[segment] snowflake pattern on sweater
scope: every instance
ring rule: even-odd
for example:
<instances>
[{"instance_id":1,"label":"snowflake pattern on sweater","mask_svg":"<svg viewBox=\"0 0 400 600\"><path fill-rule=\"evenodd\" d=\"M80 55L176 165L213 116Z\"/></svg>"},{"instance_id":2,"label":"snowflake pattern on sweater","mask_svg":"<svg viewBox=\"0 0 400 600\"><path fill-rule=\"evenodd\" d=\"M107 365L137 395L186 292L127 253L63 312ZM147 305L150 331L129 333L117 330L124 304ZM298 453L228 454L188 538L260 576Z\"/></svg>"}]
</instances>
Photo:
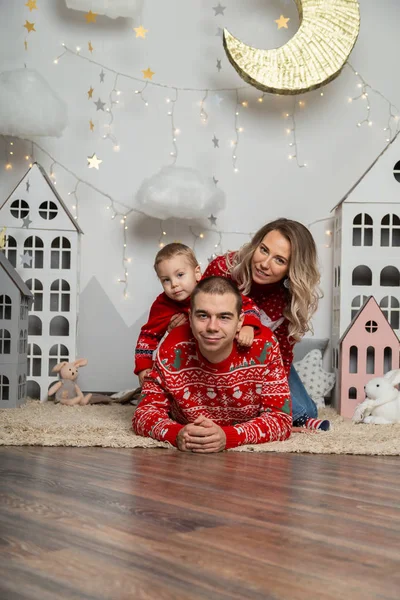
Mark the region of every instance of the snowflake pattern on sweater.
<instances>
[{"instance_id":1,"label":"snowflake pattern on sweater","mask_svg":"<svg viewBox=\"0 0 400 600\"><path fill-rule=\"evenodd\" d=\"M281 281L280 283L262 285L253 283L250 291L249 298L254 302L256 306L266 314L272 322L279 321L283 316L283 312L289 301L288 292ZM295 341L289 337L288 329L289 321L284 317L283 320L274 331L274 334L278 340L287 377L289 376L290 368L293 361L293 348ZM215 258L208 266L203 277L212 276L220 276L228 278L234 281L230 273L227 263L227 256L223 255ZM229 253L230 260L234 258L235 253Z\"/></svg>"},{"instance_id":2,"label":"snowflake pattern on sweater","mask_svg":"<svg viewBox=\"0 0 400 600\"><path fill-rule=\"evenodd\" d=\"M139 435L147 436L176 445L176 436L185 424L193 422L198 416L203 415L212 420L223 429L226 435L226 449L240 445L283 440L291 435L291 402L289 388L282 361L278 343L271 331L262 327L250 348L240 348L235 341L230 356L222 362L215 364L208 362L202 355L188 325L184 325L173 330L157 350L154 368L144 382L141 401L136 410L133 419L133 429Z\"/></svg>"}]
</instances>

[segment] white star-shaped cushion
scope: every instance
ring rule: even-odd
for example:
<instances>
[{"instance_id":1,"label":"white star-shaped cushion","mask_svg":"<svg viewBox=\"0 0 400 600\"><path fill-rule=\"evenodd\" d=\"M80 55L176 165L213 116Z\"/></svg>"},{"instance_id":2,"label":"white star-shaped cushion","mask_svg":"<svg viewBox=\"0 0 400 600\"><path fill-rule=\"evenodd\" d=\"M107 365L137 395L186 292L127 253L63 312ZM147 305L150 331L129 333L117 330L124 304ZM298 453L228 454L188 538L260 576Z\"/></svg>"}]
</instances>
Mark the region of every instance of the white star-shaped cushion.
<instances>
[{"instance_id":1,"label":"white star-shaped cushion","mask_svg":"<svg viewBox=\"0 0 400 600\"><path fill-rule=\"evenodd\" d=\"M318 349L313 349L300 361L293 364L300 378L308 393L317 405L318 407L322 407L325 405L324 398L332 389L335 383L335 374L324 371L322 364L322 352Z\"/></svg>"}]
</instances>

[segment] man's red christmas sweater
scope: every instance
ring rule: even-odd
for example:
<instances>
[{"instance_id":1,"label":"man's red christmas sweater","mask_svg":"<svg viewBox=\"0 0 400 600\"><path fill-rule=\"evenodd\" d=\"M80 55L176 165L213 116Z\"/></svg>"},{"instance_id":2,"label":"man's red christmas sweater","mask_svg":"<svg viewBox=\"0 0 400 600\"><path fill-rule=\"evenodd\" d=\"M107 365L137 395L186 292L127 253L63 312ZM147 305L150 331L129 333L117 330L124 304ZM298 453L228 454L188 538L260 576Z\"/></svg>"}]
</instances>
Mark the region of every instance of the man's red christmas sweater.
<instances>
[{"instance_id":1,"label":"man's red christmas sweater","mask_svg":"<svg viewBox=\"0 0 400 600\"><path fill-rule=\"evenodd\" d=\"M190 297L183 301L177 301L169 298L164 291L155 300L150 310L148 321L141 329L138 339L135 351L135 365L134 372L137 376L143 370L152 368L153 364L153 354L162 339L166 333L171 319L176 314L181 313L188 314L190 307ZM250 325L257 331L260 325L259 310L249 298L242 296L243 304L243 311L245 316L244 325Z\"/></svg>"},{"instance_id":2,"label":"man's red christmas sweater","mask_svg":"<svg viewBox=\"0 0 400 600\"><path fill-rule=\"evenodd\" d=\"M272 284L252 284L249 297L261 312L261 323L271 326L263 318L263 312L271 322L281 322L274 331L274 334L278 340L287 377L289 376L290 368L293 361L293 350L294 340L289 337L288 328L289 323L287 319L283 317L283 312L289 301L288 290L283 286L283 282L279 282ZM203 277L212 276L220 276L228 278L233 281L227 262L226 254L215 258L208 266ZM235 253L229 255L232 261Z\"/></svg>"},{"instance_id":3,"label":"man's red christmas sweater","mask_svg":"<svg viewBox=\"0 0 400 600\"><path fill-rule=\"evenodd\" d=\"M173 330L159 347L153 369L145 381L142 390L142 399L133 417L133 430L139 435L147 436L176 445L177 434L185 424L193 422L201 414L211 419L225 431L227 449L241 445L283 440L290 436L292 422L290 393L277 340L269 329L263 327L250 348L240 348L234 340L232 352L228 358L217 364L210 363L202 355L188 325L184 325Z\"/></svg>"}]
</instances>

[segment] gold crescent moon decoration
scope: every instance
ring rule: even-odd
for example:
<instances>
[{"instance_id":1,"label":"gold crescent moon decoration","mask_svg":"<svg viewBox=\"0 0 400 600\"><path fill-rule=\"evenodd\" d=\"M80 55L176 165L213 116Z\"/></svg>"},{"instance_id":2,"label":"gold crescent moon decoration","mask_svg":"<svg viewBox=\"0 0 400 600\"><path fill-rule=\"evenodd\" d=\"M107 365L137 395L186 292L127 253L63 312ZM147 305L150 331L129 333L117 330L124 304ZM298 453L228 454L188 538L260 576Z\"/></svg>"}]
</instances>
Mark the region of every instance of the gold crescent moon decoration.
<instances>
[{"instance_id":1,"label":"gold crescent moon decoration","mask_svg":"<svg viewBox=\"0 0 400 600\"><path fill-rule=\"evenodd\" d=\"M266 50L254 48L245 44L225 29L223 37L224 48L230 62L242 78L251 85L264 92L287 95L298 94L321 87L338 76L346 62L357 40L360 26L360 13L358 0L295 0L299 12L300 26L295 35L284 45L276 49Z\"/></svg>"}]
</instances>

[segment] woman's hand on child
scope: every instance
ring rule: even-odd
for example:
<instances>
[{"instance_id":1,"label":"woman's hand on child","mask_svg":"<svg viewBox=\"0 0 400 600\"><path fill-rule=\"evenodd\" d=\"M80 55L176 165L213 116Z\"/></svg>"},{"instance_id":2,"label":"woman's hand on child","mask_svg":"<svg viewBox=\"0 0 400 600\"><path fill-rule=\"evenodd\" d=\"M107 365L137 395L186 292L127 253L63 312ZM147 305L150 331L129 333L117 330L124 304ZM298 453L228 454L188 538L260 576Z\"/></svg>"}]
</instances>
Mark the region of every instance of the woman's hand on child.
<instances>
[{"instance_id":1,"label":"woman's hand on child","mask_svg":"<svg viewBox=\"0 0 400 600\"><path fill-rule=\"evenodd\" d=\"M254 338L254 328L250 326L243 326L237 335L237 339L240 346L250 347L252 345Z\"/></svg>"},{"instance_id":2,"label":"woman's hand on child","mask_svg":"<svg viewBox=\"0 0 400 600\"><path fill-rule=\"evenodd\" d=\"M146 369L140 372L138 375L140 386L143 386L143 383L145 378L151 371L150 367L149 369Z\"/></svg>"},{"instance_id":3,"label":"woman's hand on child","mask_svg":"<svg viewBox=\"0 0 400 600\"><path fill-rule=\"evenodd\" d=\"M169 323L167 330L169 332L174 328L175 328L186 323L187 321L187 317L185 314L181 313L176 313L178 314L173 315Z\"/></svg>"}]
</instances>

